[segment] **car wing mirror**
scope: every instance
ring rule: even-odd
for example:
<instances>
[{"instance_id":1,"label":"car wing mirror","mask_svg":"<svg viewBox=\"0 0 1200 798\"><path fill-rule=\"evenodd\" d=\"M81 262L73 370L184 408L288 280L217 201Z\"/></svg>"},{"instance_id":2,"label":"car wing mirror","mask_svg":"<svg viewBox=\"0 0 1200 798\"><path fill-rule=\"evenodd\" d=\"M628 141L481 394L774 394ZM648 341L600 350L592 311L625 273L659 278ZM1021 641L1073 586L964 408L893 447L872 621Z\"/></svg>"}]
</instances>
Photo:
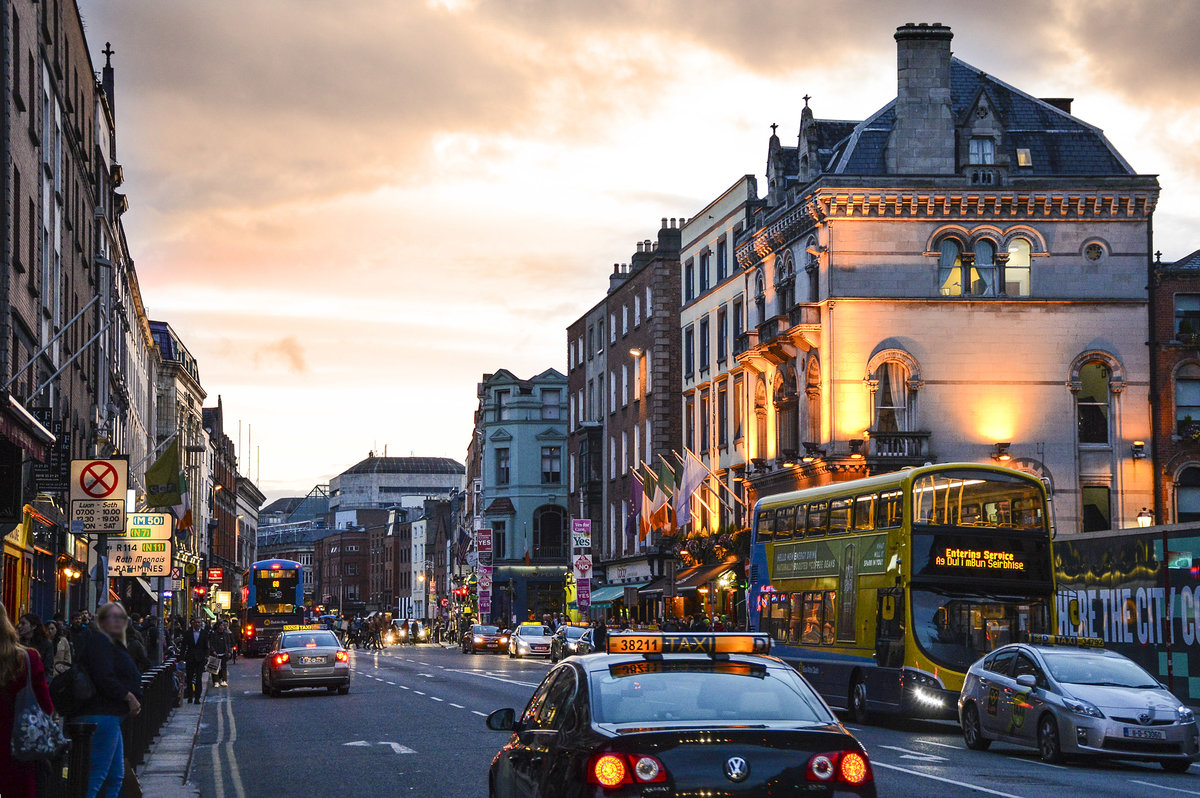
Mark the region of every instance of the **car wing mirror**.
<instances>
[{"instance_id":1,"label":"car wing mirror","mask_svg":"<svg viewBox=\"0 0 1200 798\"><path fill-rule=\"evenodd\" d=\"M516 720L515 710L511 708L502 708L494 711L487 716L486 721L487 728L497 731L520 731L520 725Z\"/></svg>"},{"instance_id":2,"label":"car wing mirror","mask_svg":"<svg viewBox=\"0 0 1200 798\"><path fill-rule=\"evenodd\" d=\"M1016 682L1019 686L1029 688L1036 688L1037 684L1037 679L1035 675L1031 674L1023 674L1016 677Z\"/></svg>"}]
</instances>

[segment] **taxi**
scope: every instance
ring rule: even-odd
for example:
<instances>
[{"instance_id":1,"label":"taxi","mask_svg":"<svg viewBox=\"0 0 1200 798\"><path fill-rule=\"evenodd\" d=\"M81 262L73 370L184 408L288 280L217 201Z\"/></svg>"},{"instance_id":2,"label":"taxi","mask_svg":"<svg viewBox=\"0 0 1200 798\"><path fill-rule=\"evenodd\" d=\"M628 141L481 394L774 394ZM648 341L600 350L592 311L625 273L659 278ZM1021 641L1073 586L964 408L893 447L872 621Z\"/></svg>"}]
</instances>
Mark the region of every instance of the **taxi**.
<instances>
[{"instance_id":1,"label":"taxi","mask_svg":"<svg viewBox=\"0 0 1200 798\"><path fill-rule=\"evenodd\" d=\"M610 633L605 652L572 657L554 667L538 686L523 711L499 709L487 716L486 727L510 735L489 769L489 795L498 798L551 795L578 798L584 796L725 795L877 796L872 769L866 752L795 668L770 655L770 637L760 633Z\"/></svg>"},{"instance_id":2,"label":"taxi","mask_svg":"<svg viewBox=\"0 0 1200 798\"><path fill-rule=\"evenodd\" d=\"M1032 635L1023 643L1003 646L970 666L957 704L965 743L971 750L986 750L994 739L1037 749L1043 761L1057 763L1072 755L1096 755L1110 758L1158 762L1167 771L1184 772L1200 757L1200 737L1193 712L1140 665L1119 654L1102 649L1103 641L1089 638L1057 638L1051 635Z\"/></svg>"}]
</instances>

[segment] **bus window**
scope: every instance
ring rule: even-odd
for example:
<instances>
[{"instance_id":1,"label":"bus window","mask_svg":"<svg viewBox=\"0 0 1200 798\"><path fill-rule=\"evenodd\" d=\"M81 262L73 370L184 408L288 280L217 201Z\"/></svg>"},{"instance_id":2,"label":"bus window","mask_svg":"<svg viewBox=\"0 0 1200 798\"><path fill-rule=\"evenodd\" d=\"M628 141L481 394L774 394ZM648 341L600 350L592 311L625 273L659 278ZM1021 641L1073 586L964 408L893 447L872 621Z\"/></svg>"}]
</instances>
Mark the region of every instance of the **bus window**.
<instances>
[{"instance_id":1,"label":"bus window","mask_svg":"<svg viewBox=\"0 0 1200 798\"><path fill-rule=\"evenodd\" d=\"M853 527L855 531L868 531L874 529L874 519L873 515L874 505L874 495L863 495L855 498L853 522Z\"/></svg>"},{"instance_id":2,"label":"bus window","mask_svg":"<svg viewBox=\"0 0 1200 798\"><path fill-rule=\"evenodd\" d=\"M773 639L781 643L788 643L789 615L789 598L787 593L763 593L762 595L765 600L762 612L762 620L760 624L760 631L769 633Z\"/></svg>"},{"instance_id":3,"label":"bus window","mask_svg":"<svg viewBox=\"0 0 1200 798\"><path fill-rule=\"evenodd\" d=\"M803 629L799 642L803 644L816 645L833 645L836 636L835 621L835 595L833 591L806 591L802 595L803 602L801 612L803 620ZM793 594L798 597L802 594Z\"/></svg>"},{"instance_id":4,"label":"bus window","mask_svg":"<svg viewBox=\"0 0 1200 798\"><path fill-rule=\"evenodd\" d=\"M822 645L832 645L835 639L836 625L835 602L835 591L827 591L824 593L823 608L822 639Z\"/></svg>"},{"instance_id":5,"label":"bus window","mask_svg":"<svg viewBox=\"0 0 1200 798\"><path fill-rule=\"evenodd\" d=\"M913 523L951 526L960 524L1004 528L1030 528L1024 524L1019 512L1014 514L1013 508L1027 502L1041 503L1041 486L1029 478L994 472L963 469L928 474L915 482L913 488Z\"/></svg>"},{"instance_id":6,"label":"bus window","mask_svg":"<svg viewBox=\"0 0 1200 798\"><path fill-rule=\"evenodd\" d=\"M790 594L790 608L791 606L789 633L789 642L795 644L803 642L803 631L806 627L804 611L804 602L803 598L805 594L797 592Z\"/></svg>"},{"instance_id":7,"label":"bus window","mask_svg":"<svg viewBox=\"0 0 1200 798\"><path fill-rule=\"evenodd\" d=\"M832 500L830 503L829 518L829 534L840 534L850 531L850 518L852 502L851 498L847 497Z\"/></svg>"},{"instance_id":8,"label":"bus window","mask_svg":"<svg viewBox=\"0 0 1200 798\"><path fill-rule=\"evenodd\" d=\"M821 536L825 535L828 526L829 502L814 502L808 506L808 511L805 534L808 537Z\"/></svg>"},{"instance_id":9,"label":"bus window","mask_svg":"<svg viewBox=\"0 0 1200 798\"><path fill-rule=\"evenodd\" d=\"M777 509L775 528L775 536L777 540L788 539L792 537L795 530L795 506L790 506Z\"/></svg>"},{"instance_id":10,"label":"bus window","mask_svg":"<svg viewBox=\"0 0 1200 798\"><path fill-rule=\"evenodd\" d=\"M775 510L761 510L757 516L756 538L759 541L768 542L774 539Z\"/></svg>"},{"instance_id":11,"label":"bus window","mask_svg":"<svg viewBox=\"0 0 1200 798\"><path fill-rule=\"evenodd\" d=\"M899 528L902 524L902 492L898 490L882 492L879 497L879 504L876 511L876 528L881 529Z\"/></svg>"}]
</instances>

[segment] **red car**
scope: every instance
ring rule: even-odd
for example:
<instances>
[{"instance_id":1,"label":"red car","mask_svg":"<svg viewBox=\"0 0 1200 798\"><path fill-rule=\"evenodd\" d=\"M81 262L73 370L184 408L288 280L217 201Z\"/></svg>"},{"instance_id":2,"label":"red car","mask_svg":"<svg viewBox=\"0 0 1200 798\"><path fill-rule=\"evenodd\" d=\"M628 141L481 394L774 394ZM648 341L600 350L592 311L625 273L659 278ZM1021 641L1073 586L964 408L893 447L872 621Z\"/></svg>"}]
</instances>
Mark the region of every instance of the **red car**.
<instances>
[{"instance_id":1,"label":"red car","mask_svg":"<svg viewBox=\"0 0 1200 798\"><path fill-rule=\"evenodd\" d=\"M499 653L507 650L508 635L502 632L495 626L477 624L472 626L464 634L461 640L461 652L474 654L480 651Z\"/></svg>"}]
</instances>

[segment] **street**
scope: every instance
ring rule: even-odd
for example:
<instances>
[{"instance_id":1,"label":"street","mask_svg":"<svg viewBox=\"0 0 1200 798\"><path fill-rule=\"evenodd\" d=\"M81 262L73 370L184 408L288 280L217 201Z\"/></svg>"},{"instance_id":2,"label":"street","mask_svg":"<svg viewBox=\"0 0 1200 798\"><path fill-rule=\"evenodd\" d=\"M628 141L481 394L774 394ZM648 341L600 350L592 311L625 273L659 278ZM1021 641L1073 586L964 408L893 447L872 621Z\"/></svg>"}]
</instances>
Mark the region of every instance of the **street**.
<instances>
[{"instance_id":1,"label":"street","mask_svg":"<svg viewBox=\"0 0 1200 798\"><path fill-rule=\"evenodd\" d=\"M240 798L270 795L404 795L472 797L486 795L486 768L506 737L483 727L483 716L500 706L521 709L550 664L539 660L514 660L498 655L465 655L456 649L425 645L353 654L354 682L348 696L327 695L322 691L298 691L273 700L260 694L259 660L240 660L230 668L230 686L208 692L192 764L192 778L206 798ZM1200 781L1195 772L1172 776L1156 765L1095 761L1058 766L1041 763L1034 752L994 742L990 752L967 751L957 727L947 722L890 722L851 729L868 748L880 796L957 796L975 794L1022 798L1078 796L1124 798L1129 795L1200 796Z\"/></svg>"}]
</instances>

